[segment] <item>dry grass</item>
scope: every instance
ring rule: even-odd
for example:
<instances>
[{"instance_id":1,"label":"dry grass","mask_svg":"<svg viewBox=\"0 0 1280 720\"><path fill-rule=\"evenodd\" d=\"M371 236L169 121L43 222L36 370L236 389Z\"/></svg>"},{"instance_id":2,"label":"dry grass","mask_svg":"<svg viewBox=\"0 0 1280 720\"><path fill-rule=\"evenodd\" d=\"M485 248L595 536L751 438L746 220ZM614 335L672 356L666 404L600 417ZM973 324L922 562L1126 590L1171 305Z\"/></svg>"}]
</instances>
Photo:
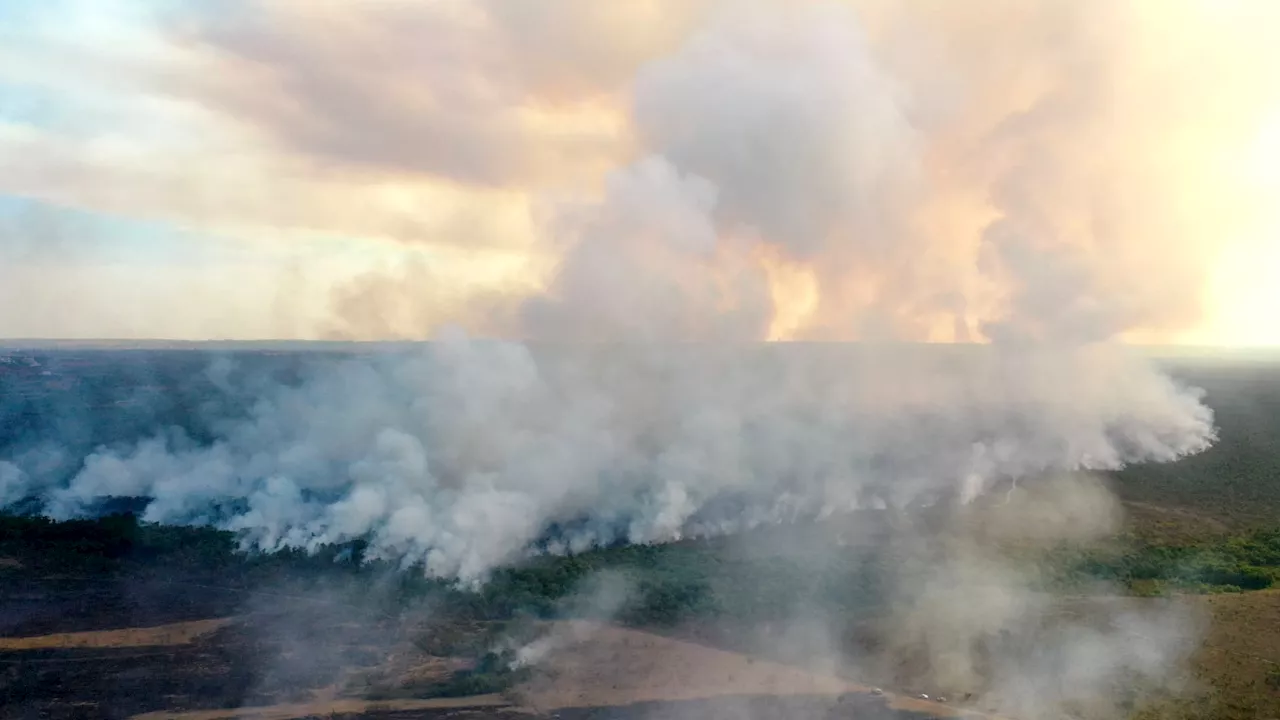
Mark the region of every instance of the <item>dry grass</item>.
<instances>
[{"instance_id":1,"label":"dry grass","mask_svg":"<svg viewBox=\"0 0 1280 720\"><path fill-rule=\"evenodd\" d=\"M1280 590L1208 596L1201 599L1209 610L1212 620L1206 641L1193 660L1196 677L1206 685L1199 703L1221 718L1280 718Z\"/></svg>"},{"instance_id":2,"label":"dry grass","mask_svg":"<svg viewBox=\"0 0 1280 720\"><path fill-rule=\"evenodd\" d=\"M25 637L0 637L0 652L58 649L93 648L119 648L186 645L233 622L236 618L216 618L203 620L177 623L145 628L131 628L112 630L63 633Z\"/></svg>"},{"instance_id":3,"label":"dry grass","mask_svg":"<svg viewBox=\"0 0 1280 720\"><path fill-rule=\"evenodd\" d=\"M1198 596L1185 598L1204 611L1205 633L1197 650L1191 658L1189 682L1182 688L1186 694L1157 705L1143 717L1173 720L1184 718L1213 718L1217 720L1238 720L1280 717L1280 590ZM1077 620L1091 616L1099 603L1140 604L1156 601L1152 599L1115 597L1071 599L1064 603L1064 613Z\"/></svg>"},{"instance_id":4,"label":"dry grass","mask_svg":"<svg viewBox=\"0 0 1280 720\"><path fill-rule=\"evenodd\" d=\"M384 697L411 697L423 689L446 682L458 671L469 669L474 664L462 658L447 658L424 655L411 648L401 648L400 652L394 652L384 661L373 667L352 669L347 676L335 686L336 692L367 697L382 693Z\"/></svg>"},{"instance_id":5,"label":"dry grass","mask_svg":"<svg viewBox=\"0 0 1280 720\"><path fill-rule=\"evenodd\" d=\"M498 695L486 695L464 698L442 698L419 700L387 700L383 701L337 700L230 709L177 712L162 711L135 715L130 720L289 720L311 716L325 716L333 714L358 714L370 712L429 710L482 707L502 707L510 704Z\"/></svg>"},{"instance_id":6,"label":"dry grass","mask_svg":"<svg viewBox=\"0 0 1280 720\"><path fill-rule=\"evenodd\" d=\"M1201 599L1211 610L1214 620L1208 643L1215 647L1228 648L1234 653L1253 657L1261 662L1280 665L1280 590L1268 590L1246 593L1236 593L1206 596Z\"/></svg>"},{"instance_id":7,"label":"dry grass","mask_svg":"<svg viewBox=\"0 0 1280 720\"><path fill-rule=\"evenodd\" d=\"M834 676L817 674L789 666L679 640L604 624L581 621L559 623L551 635L557 642L539 665L536 678L516 690L521 702L540 712L572 707L605 707L647 702L698 700L722 697L772 695L834 696L849 693L872 693L874 688ZM884 697L890 708L929 714L938 717L977 715L935 702L884 692Z\"/></svg>"},{"instance_id":8,"label":"dry grass","mask_svg":"<svg viewBox=\"0 0 1280 720\"><path fill-rule=\"evenodd\" d=\"M1137 501L1127 501L1123 504L1126 517L1126 527L1130 532L1148 542L1173 544L1182 543L1193 543L1230 533L1231 527L1225 523L1206 514L1180 508L1165 507Z\"/></svg>"}]
</instances>

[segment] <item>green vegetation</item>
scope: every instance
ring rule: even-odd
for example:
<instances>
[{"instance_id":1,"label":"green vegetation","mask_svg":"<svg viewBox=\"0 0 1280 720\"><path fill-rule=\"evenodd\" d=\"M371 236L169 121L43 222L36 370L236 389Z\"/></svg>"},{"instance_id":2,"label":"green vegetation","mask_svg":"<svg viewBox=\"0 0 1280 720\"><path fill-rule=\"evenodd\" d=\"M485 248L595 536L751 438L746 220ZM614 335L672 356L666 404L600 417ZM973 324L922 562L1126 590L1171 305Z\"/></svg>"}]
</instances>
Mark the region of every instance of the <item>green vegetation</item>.
<instances>
[{"instance_id":1,"label":"green vegetation","mask_svg":"<svg viewBox=\"0 0 1280 720\"><path fill-rule=\"evenodd\" d=\"M313 553L293 549L270 554L239 552L235 534L209 527L171 526L140 522L134 514L125 512L92 519L57 521L37 516L0 514L0 556L18 557L31 572L87 574L141 570L182 569L185 577L194 573L216 577L223 586L247 586L261 581L374 572L376 566L359 563L361 542L343 546L326 546Z\"/></svg>"},{"instance_id":2,"label":"green vegetation","mask_svg":"<svg viewBox=\"0 0 1280 720\"><path fill-rule=\"evenodd\" d=\"M1067 583L1103 580L1128 589L1134 594L1145 595L1174 591L1187 592L1234 592L1265 589L1273 586L1280 578L1280 529L1257 530L1184 544L1158 544L1131 542L1115 549L1065 554L1057 559L1058 579Z\"/></svg>"},{"instance_id":3,"label":"green vegetation","mask_svg":"<svg viewBox=\"0 0 1280 720\"><path fill-rule=\"evenodd\" d=\"M529 678L530 672L527 667L519 667L515 665L516 656L513 650L491 651L480 657L473 669L455 673L445 682L430 688L424 697L461 697L504 692Z\"/></svg>"},{"instance_id":4,"label":"green vegetation","mask_svg":"<svg viewBox=\"0 0 1280 720\"><path fill-rule=\"evenodd\" d=\"M390 610L414 600L431 599L456 622L487 623L520 617L551 618L598 611L580 597L590 592L586 583L608 572L628 585L627 603L605 610L631 625L665 626L695 618L718 617L761 619L786 616L806 601L853 611L874 607L883 595L890 558L836 553L822 565L806 567L782 557L747 557L728 541L695 541L662 545L634 545L600 549L576 555L537 557L519 566L500 569L479 588L458 587L413 571L396 573L392 564L362 561L363 543L325 546L314 552L243 553L231 533L210 528L175 527L141 523L132 514L117 514L98 519L57 522L38 517L0 516L0 556L18 557L32 570L91 573L143 567L186 567L216 573L222 585L251 588L266 581L390 577L392 591L383 598ZM1208 592L1255 590L1270 587L1280 579L1280 528L1239 532L1182 544L1155 543L1131 539L1103 549L1060 551L1039 560L1059 587L1081 586L1101 580L1140 594L1171 591ZM452 654L475 633L459 632L459 638L435 637L435 654Z\"/></svg>"},{"instance_id":5,"label":"green vegetation","mask_svg":"<svg viewBox=\"0 0 1280 720\"><path fill-rule=\"evenodd\" d=\"M883 575L878 565L855 556L837 557L821 567L805 568L781 558L748 558L735 551L732 541L695 541L660 545L631 545L594 550L573 556L540 556L520 566L500 569L478 590L449 589L449 606L458 616L481 621L499 620L525 614L540 618L606 613L615 620L638 626L670 626L695 618L726 617L745 619L763 619L787 616L803 604L819 602L852 611L875 604ZM600 608L591 602L592 581L607 575L627 585L626 602L618 607L605 601ZM412 571L400 577L402 597L410 597L429 592L435 584Z\"/></svg>"}]
</instances>

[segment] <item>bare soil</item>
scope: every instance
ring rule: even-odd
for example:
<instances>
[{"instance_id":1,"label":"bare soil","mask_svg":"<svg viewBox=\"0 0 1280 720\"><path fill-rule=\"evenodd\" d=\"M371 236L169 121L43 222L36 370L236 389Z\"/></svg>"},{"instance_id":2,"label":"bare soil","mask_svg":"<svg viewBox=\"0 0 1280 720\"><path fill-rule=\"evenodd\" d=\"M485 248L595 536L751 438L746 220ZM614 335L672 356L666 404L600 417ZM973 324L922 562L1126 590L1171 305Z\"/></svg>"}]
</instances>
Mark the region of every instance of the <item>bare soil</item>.
<instances>
[{"instance_id":1,"label":"bare soil","mask_svg":"<svg viewBox=\"0 0 1280 720\"><path fill-rule=\"evenodd\" d=\"M310 618L293 606L274 615L262 612L144 627L120 628L118 616L96 616L108 628L0 638L0 718L134 718L138 720L244 718L259 720L324 717L399 718L614 720L666 718L696 720L737 719L746 711L759 718L891 718L956 716L956 709L890 693L872 694L872 687L686 641L599 623L571 622L552 626L552 648L531 682L505 697L371 700L360 697L359 677L375 677L381 683L414 685L459 669L458 659L426 657L405 641L378 634L384 630L339 622L314 609ZM71 613L68 623L82 628L87 616ZM30 602L33 585L25 585L21 602ZM46 628L44 619L26 625ZM0 588L0 614L6 588Z\"/></svg>"},{"instance_id":2,"label":"bare soil","mask_svg":"<svg viewBox=\"0 0 1280 720\"><path fill-rule=\"evenodd\" d=\"M1205 641L1193 658L1193 668L1198 687L1193 688L1196 696L1187 715L1198 712L1224 718L1280 718L1280 589L1254 592L1214 595L1200 598L1211 618Z\"/></svg>"},{"instance_id":3,"label":"bare soil","mask_svg":"<svg viewBox=\"0 0 1280 720\"><path fill-rule=\"evenodd\" d=\"M580 706L610 706L642 702L681 700L749 694L782 694L838 695L849 690L871 690L834 677L824 677L774 663L674 639L593 622L573 621L559 624L549 639L562 645L553 649L540 665L547 667L540 677L520 690L522 699L535 708L546 709Z\"/></svg>"},{"instance_id":4,"label":"bare soil","mask_svg":"<svg viewBox=\"0 0 1280 720\"><path fill-rule=\"evenodd\" d=\"M614 708L669 703L722 701L727 706L768 703L764 698L794 698L800 704L830 706L831 711L874 708L939 717L956 717L973 713L941 703L876 689L838 676L812 672L776 662L636 630L587 621L560 622L550 636L552 646L539 664L536 678L516 690L520 702L541 713L574 708ZM825 717L827 711L810 707L814 717Z\"/></svg>"},{"instance_id":5,"label":"bare soil","mask_svg":"<svg viewBox=\"0 0 1280 720\"><path fill-rule=\"evenodd\" d=\"M131 720L289 720L314 716L349 715L364 715L372 712L383 713L402 713L406 711L468 709L504 707L510 704L496 694L463 698L442 698L415 700L370 701L349 699L306 703L297 703L258 707L244 707L232 710L210 710L176 713L164 711L147 713L134 716Z\"/></svg>"},{"instance_id":6,"label":"bare soil","mask_svg":"<svg viewBox=\"0 0 1280 720\"><path fill-rule=\"evenodd\" d=\"M231 623L236 618L218 618L176 623L146 628L131 628L115 630L88 631L21 637L0 637L0 652L28 650L83 648L127 648L161 646L186 645Z\"/></svg>"},{"instance_id":7,"label":"bare soil","mask_svg":"<svg viewBox=\"0 0 1280 720\"><path fill-rule=\"evenodd\" d=\"M391 685L424 685L462 668L456 658L430 657L414 647L405 628L349 621L349 610L290 605L274 600L253 605L194 583L186 586L134 577L91 583L71 577L33 578L23 569L12 569L0 584L0 718L131 718L185 717L189 720L240 717L268 720L314 717L501 719L620 720L735 720L740 717L797 719L983 716L957 704L923 701L909 685L884 676L886 691L880 694L838 672L813 672L793 666L790 659L761 657L746 650L760 643L745 642L736 653L732 636L678 631L675 637L591 622L558 623L532 680L505 698L487 696L449 700L409 698L375 701L361 698L361 677ZM1280 590L1191 598L1209 620L1205 646L1197 652L1188 688L1192 701L1161 717L1280 718ZM1087 615L1098 602L1141 603L1154 600L1130 598L1074 598L1063 601L1063 613Z\"/></svg>"}]
</instances>

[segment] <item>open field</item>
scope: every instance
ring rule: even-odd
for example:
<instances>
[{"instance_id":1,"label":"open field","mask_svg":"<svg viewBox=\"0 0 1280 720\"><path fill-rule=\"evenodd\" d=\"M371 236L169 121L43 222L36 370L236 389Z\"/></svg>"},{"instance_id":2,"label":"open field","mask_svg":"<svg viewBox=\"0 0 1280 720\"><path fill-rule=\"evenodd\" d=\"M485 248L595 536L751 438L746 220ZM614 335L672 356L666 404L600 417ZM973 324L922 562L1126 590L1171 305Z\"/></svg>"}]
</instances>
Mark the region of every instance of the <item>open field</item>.
<instances>
[{"instance_id":1,"label":"open field","mask_svg":"<svg viewBox=\"0 0 1280 720\"><path fill-rule=\"evenodd\" d=\"M234 618L216 618L150 627L78 632L22 637L0 637L0 652L27 650L85 648L121 648L186 645L231 623Z\"/></svg>"},{"instance_id":2,"label":"open field","mask_svg":"<svg viewBox=\"0 0 1280 720\"><path fill-rule=\"evenodd\" d=\"M660 701L688 700L753 694L776 695L837 695L847 692L871 692L871 687L858 686L835 676L818 674L738 653L714 649L686 641L595 622L571 621L553 627L550 641L560 644L549 653L546 671L520 689L522 701L541 710L581 706L611 706Z\"/></svg>"},{"instance_id":3,"label":"open field","mask_svg":"<svg viewBox=\"0 0 1280 720\"><path fill-rule=\"evenodd\" d=\"M1184 716L1191 717L1201 710L1209 717L1252 718L1280 718L1280 591L1269 590L1251 593L1214 595L1200 598L1209 611L1212 620L1204 643L1193 659L1193 674L1201 684L1197 689L1195 700L1181 710Z\"/></svg>"},{"instance_id":4,"label":"open field","mask_svg":"<svg viewBox=\"0 0 1280 720\"><path fill-rule=\"evenodd\" d=\"M743 653L728 651L684 640L595 622L573 621L558 624L549 637L559 642L533 680L514 690L522 703L542 712L585 707L607 708L720 699L731 705L752 697L799 698L810 704L824 701L832 708L882 706L888 710L939 717L988 716L974 710L860 684L843 676L794 666Z\"/></svg>"},{"instance_id":5,"label":"open field","mask_svg":"<svg viewBox=\"0 0 1280 720\"><path fill-rule=\"evenodd\" d=\"M762 718L943 717L987 711L955 697L944 703L922 701L918 693L938 691L911 683L911 668L862 666L812 668L769 650L754 627L712 622L693 623L656 633L591 621L552 622L541 636L548 650L530 677L503 694L464 698L427 697L473 660L428 655L419 634L452 632L427 618L406 617L391 626L342 620L343 609L283 602L272 615L260 603L242 602L259 613L178 624L176 629L123 629L101 614L94 619L116 629L88 632L94 643L77 646L45 636L5 637L0 645L0 718L53 717L184 717L207 720L217 717L288 718L336 715L341 717L570 718L735 718L748 711ZM1187 597L1209 620L1203 646L1192 659L1195 676L1176 706L1158 717L1265 718L1279 711L1280 591L1263 591ZM1096 602L1154 603L1153 599L1064 598L1063 614L1087 615ZM138 642L184 641L169 645L138 646ZM871 695L872 684L886 688L883 695Z\"/></svg>"},{"instance_id":6,"label":"open field","mask_svg":"<svg viewBox=\"0 0 1280 720\"><path fill-rule=\"evenodd\" d=\"M185 677L191 685L217 686L236 679L226 654L235 652L235 636L216 635L196 641L197 648L142 654L111 652L105 635L93 654L67 652L21 653L27 643L13 642L13 649L0 653L0 662L18 663L27 674L57 673L59 681L42 688L49 695L27 699L27 708L54 717L131 717L136 720L245 718L255 720L286 720L322 716L387 717L524 717L529 718L730 717L749 708L803 713L803 717L848 717L851 709L860 708L859 717L906 718L960 716L956 708L894 693L872 694L872 688L839 678L658 635L596 623L562 623L552 628L552 636L565 641L532 680L504 695L482 695L457 698L407 698L375 700L333 696L333 686L309 688L312 700L260 704L228 701L226 696L172 693L173 685ZM10 671L2 688L9 699L26 690ZM28 713L12 714L6 704L0 717L26 717ZM195 705L214 705L205 709L188 709ZM150 704L164 709L140 710ZM240 661L252 668L252 657ZM225 662L212 661L221 654Z\"/></svg>"},{"instance_id":7,"label":"open field","mask_svg":"<svg viewBox=\"0 0 1280 720\"><path fill-rule=\"evenodd\" d=\"M364 715L372 712L389 713L405 713L411 711L433 711L467 709L482 712L488 708L505 708L511 706L508 702L496 695L459 698L440 698L421 700L370 701L364 700L336 700L254 707L242 707L231 711L223 710L211 710L191 711L177 713L164 711L146 713L134 716L132 720L221 720L227 718L234 718L246 720L290 720L315 716L350 715Z\"/></svg>"},{"instance_id":8,"label":"open field","mask_svg":"<svg viewBox=\"0 0 1280 720\"><path fill-rule=\"evenodd\" d=\"M226 558L214 552L222 536L202 530L137 527L111 519L76 527L77 551L57 552L62 525L5 525L16 532L0 550L14 561L1 571L0 596L0 717L126 717L161 712L197 712L255 707L267 712L413 718L454 711L401 703L506 691L515 706L482 710L493 718L516 712L599 718L732 716L748 705L764 717L851 717L882 711L946 716L961 694L919 683L920 667L874 663L881 613L857 583L873 582L858 563L800 568L797 553L835 532L856 559L857 543L875 541L874 523L859 523L859 534L842 527L773 529L723 545L701 541L660 547L623 547L570 558L549 558L501 573L478 593L455 593L390 568L336 564L333 555ZM1194 677L1164 717L1251 718L1280 712L1274 649L1280 646L1280 591L1188 595L1209 621L1206 644L1193 660ZM553 662L537 664L528 680L478 670L495 638L533 635L503 625L524 607L550 618L564 612L557 599L600 571L628 573L638 584L637 602L618 617L631 628L585 623L561 625L559 646L574 648ZM796 599L816 597L811 572L826 573L834 599L845 599L848 635L837 643L855 661L847 666L809 667L760 632L776 617L796 617ZM1134 522L1167 521L1212 553L1266 550L1183 508L1156 508ZM1171 555L1156 546L1127 552L1108 567L1118 571L1166 562L1180 573L1199 551ZM1099 602L1149 603L1157 599L1077 597L1062 595L1064 613L1079 617ZM921 693L953 695L947 707L918 704ZM870 684L886 688L883 697L865 694ZM196 552L204 564L186 562Z\"/></svg>"}]
</instances>

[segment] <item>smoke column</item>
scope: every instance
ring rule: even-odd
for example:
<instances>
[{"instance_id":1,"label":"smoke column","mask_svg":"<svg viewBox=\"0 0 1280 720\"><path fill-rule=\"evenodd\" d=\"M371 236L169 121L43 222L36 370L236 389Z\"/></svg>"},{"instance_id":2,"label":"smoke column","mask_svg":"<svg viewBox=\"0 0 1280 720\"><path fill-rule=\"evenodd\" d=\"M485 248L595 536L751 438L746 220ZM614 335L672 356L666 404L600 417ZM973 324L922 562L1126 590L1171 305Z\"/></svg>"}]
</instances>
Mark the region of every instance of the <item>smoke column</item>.
<instances>
[{"instance_id":1,"label":"smoke column","mask_svg":"<svg viewBox=\"0 0 1280 720\"><path fill-rule=\"evenodd\" d=\"M966 171L987 176L990 216L964 267L951 240L921 220L938 207L938 182L928 178L944 129L958 127L962 90L913 86L909 68L882 58L850 5L747 3L709 11L669 53L639 65L629 90L636 159L609 172L601 196L552 204L542 246L557 258L545 290L529 297L492 300L481 327L503 327L524 341L478 339L451 329L420 349L320 368L301 386L264 388L246 420L223 425L215 443L197 446L176 433L93 453L69 482L50 484L30 456L0 463L0 499L37 493L52 516L74 517L108 496L150 496L146 521L217 523L261 548L302 547L369 536L374 555L424 561L431 574L472 580L519 556L554 527L553 547L580 549L611 541L652 542L865 508L971 501L1001 482L1078 469L1115 469L1132 462L1167 461L1205 449L1213 438L1212 416L1199 397L1109 342L1126 332L1167 322L1169 287L1126 282L1125 231L1138 223L1100 198L1075 208L1093 217L1092 231L1061 208L1097 179L1064 152L1062 136L1098 133L1090 75L1044 94L1038 106L1006 121ZM796 267L818 293L799 337L863 339L863 345L762 345L789 300L776 283L779 267ZM886 341L918 339L939 325L991 341L987 345L911 346ZM987 312L975 313L969 284L984 279L1000 292ZM1070 108L1054 109L1068 91L1078 94Z\"/></svg>"}]
</instances>

